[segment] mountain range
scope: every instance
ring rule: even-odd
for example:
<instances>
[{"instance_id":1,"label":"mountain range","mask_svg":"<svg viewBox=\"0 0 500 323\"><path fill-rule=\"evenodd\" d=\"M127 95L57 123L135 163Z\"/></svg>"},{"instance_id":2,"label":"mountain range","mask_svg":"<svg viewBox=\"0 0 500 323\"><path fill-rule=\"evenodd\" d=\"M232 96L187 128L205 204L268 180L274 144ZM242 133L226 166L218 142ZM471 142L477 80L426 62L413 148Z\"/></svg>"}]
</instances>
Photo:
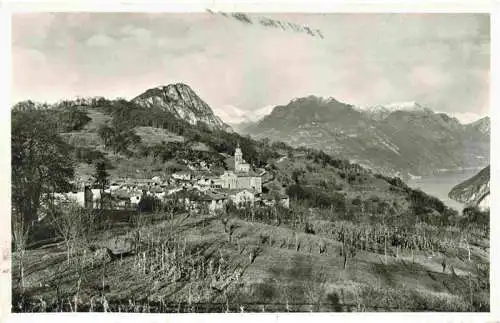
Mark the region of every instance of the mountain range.
<instances>
[{"instance_id":1,"label":"mountain range","mask_svg":"<svg viewBox=\"0 0 500 323\"><path fill-rule=\"evenodd\" d=\"M462 124L455 118L443 113L438 113L427 107L416 102L402 102L361 108L330 98L311 96L294 99L287 104L259 109L257 115L252 115L237 108L217 110L225 120L215 114L211 107L196 94L194 90L184 83L176 83L148 89L131 100L137 109L149 109L151 113L150 118L154 119L145 124L156 125L154 114L160 112L168 114L172 120L180 120L191 126L205 125L209 130L238 133L260 139L267 138L273 141L280 141L295 147L303 146L322 150L336 158L345 158L385 175L405 177L432 175L443 170L450 170L464 168L482 168L489 164L490 120L486 117L469 124ZM235 116L245 122L238 124L228 124Z\"/></svg>"},{"instance_id":2,"label":"mountain range","mask_svg":"<svg viewBox=\"0 0 500 323\"><path fill-rule=\"evenodd\" d=\"M443 113L438 113L427 107L416 102L405 102L361 108L330 98L309 96L292 100L286 105L276 106L271 113L257 122L248 125L240 130L243 134L248 134L258 139L267 138L271 140L282 141L296 147L303 146L320 149L335 156L341 156L384 174L407 176L418 175L422 176L435 174L443 170L457 169L471 167L483 167L489 164L490 136L490 119L486 117L470 124L462 124L455 118Z\"/></svg>"}]
</instances>

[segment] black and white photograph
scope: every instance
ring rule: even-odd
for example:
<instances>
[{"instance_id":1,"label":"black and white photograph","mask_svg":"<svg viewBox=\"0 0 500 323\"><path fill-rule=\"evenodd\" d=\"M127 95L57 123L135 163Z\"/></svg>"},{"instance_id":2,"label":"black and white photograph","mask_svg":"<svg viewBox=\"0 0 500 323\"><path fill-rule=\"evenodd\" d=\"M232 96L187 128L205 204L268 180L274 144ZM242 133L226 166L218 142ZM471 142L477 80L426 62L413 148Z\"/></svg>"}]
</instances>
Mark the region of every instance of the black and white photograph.
<instances>
[{"instance_id":1,"label":"black and white photograph","mask_svg":"<svg viewBox=\"0 0 500 323\"><path fill-rule=\"evenodd\" d=\"M2 252L10 273L10 312L19 314L47 312L166 313L214 313L457 312L490 313L490 192L490 139L491 15L487 12L301 12L221 10L209 4L199 11L105 11L23 11L11 13L10 149L10 209L4 208L10 219L10 249Z\"/></svg>"}]
</instances>

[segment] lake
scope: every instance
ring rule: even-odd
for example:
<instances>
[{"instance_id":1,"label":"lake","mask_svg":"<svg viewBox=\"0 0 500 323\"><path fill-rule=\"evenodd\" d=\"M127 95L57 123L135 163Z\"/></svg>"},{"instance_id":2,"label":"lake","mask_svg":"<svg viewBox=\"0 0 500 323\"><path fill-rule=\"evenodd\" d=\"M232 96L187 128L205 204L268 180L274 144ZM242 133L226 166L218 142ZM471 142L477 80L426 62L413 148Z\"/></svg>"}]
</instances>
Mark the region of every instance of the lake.
<instances>
[{"instance_id":1,"label":"lake","mask_svg":"<svg viewBox=\"0 0 500 323\"><path fill-rule=\"evenodd\" d=\"M428 194L436 197L443 201L446 205L455 209L461 212L464 206L463 204L449 198L448 194L454 186L475 175L481 169L474 169L472 170L445 171L435 176L429 177L423 177L420 179L412 179L407 181L407 184L411 187L416 189L419 188Z\"/></svg>"}]
</instances>

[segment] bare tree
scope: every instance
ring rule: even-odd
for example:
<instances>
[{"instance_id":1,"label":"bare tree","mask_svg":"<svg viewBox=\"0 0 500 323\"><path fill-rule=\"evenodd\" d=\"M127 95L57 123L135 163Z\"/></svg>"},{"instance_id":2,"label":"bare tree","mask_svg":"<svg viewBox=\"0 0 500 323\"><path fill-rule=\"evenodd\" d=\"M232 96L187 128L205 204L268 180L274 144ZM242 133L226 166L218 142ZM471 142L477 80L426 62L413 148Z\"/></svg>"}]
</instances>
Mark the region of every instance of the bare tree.
<instances>
[{"instance_id":1,"label":"bare tree","mask_svg":"<svg viewBox=\"0 0 500 323\"><path fill-rule=\"evenodd\" d=\"M327 251L326 244L324 240L321 240L319 243L319 253L322 254L326 252Z\"/></svg>"},{"instance_id":2,"label":"bare tree","mask_svg":"<svg viewBox=\"0 0 500 323\"><path fill-rule=\"evenodd\" d=\"M12 231L13 241L17 254L18 265L19 273L19 282L22 288L24 288L24 262L25 252L27 245L30 229L32 227L31 222L26 220L25 217L19 216L12 216ZM13 207L12 213L16 212Z\"/></svg>"},{"instance_id":3,"label":"bare tree","mask_svg":"<svg viewBox=\"0 0 500 323\"><path fill-rule=\"evenodd\" d=\"M87 213L89 211L81 207L74 202L68 202L55 207L49 213L54 226L63 239L67 249L67 261L70 262L70 259L76 245L77 244L82 241L81 239L86 237L89 233L87 229L89 225L88 221L89 217Z\"/></svg>"},{"instance_id":4,"label":"bare tree","mask_svg":"<svg viewBox=\"0 0 500 323\"><path fill-rule=\"evenodd\" d=\"M346 269L348 264L348 260L356 255L356 248L353 243L349 238L344 238L342 242L342 252L341 252L344 258L343 267L345 269Z\"/></svg>"}]
</instances>

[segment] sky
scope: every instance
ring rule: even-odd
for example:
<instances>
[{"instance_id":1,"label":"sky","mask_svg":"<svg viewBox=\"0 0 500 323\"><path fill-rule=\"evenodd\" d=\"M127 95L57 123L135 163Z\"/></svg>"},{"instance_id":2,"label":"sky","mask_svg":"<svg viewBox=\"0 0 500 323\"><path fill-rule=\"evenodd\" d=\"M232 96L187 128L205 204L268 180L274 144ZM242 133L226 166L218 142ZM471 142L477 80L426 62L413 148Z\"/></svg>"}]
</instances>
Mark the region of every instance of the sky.
<instances>
[{"instance_id":1,"label":"sky","mask_svg":"<svg viewBox=\"0 0 500 323\"><path fill-rule=\"evenodd\" d=\"M226 122L235 123L269 113L273 106L286 104L294 98L311 95L329 97L361 107L402 101L416 101L437 111L449 113L466 123L488 114L490 89L490 20L488 14L378 14L372 13L340 14L278 14L274 13L250 14L251 18L267 17L319 29L324 38L291 31L265 27L259 24L245 24L235 19L208 13L15 13L12 18L12 101L30 100L50 102L82 96L122 97L130 99L152 87L180 82L187 84Z\"/></svg>"}]
</instances>

